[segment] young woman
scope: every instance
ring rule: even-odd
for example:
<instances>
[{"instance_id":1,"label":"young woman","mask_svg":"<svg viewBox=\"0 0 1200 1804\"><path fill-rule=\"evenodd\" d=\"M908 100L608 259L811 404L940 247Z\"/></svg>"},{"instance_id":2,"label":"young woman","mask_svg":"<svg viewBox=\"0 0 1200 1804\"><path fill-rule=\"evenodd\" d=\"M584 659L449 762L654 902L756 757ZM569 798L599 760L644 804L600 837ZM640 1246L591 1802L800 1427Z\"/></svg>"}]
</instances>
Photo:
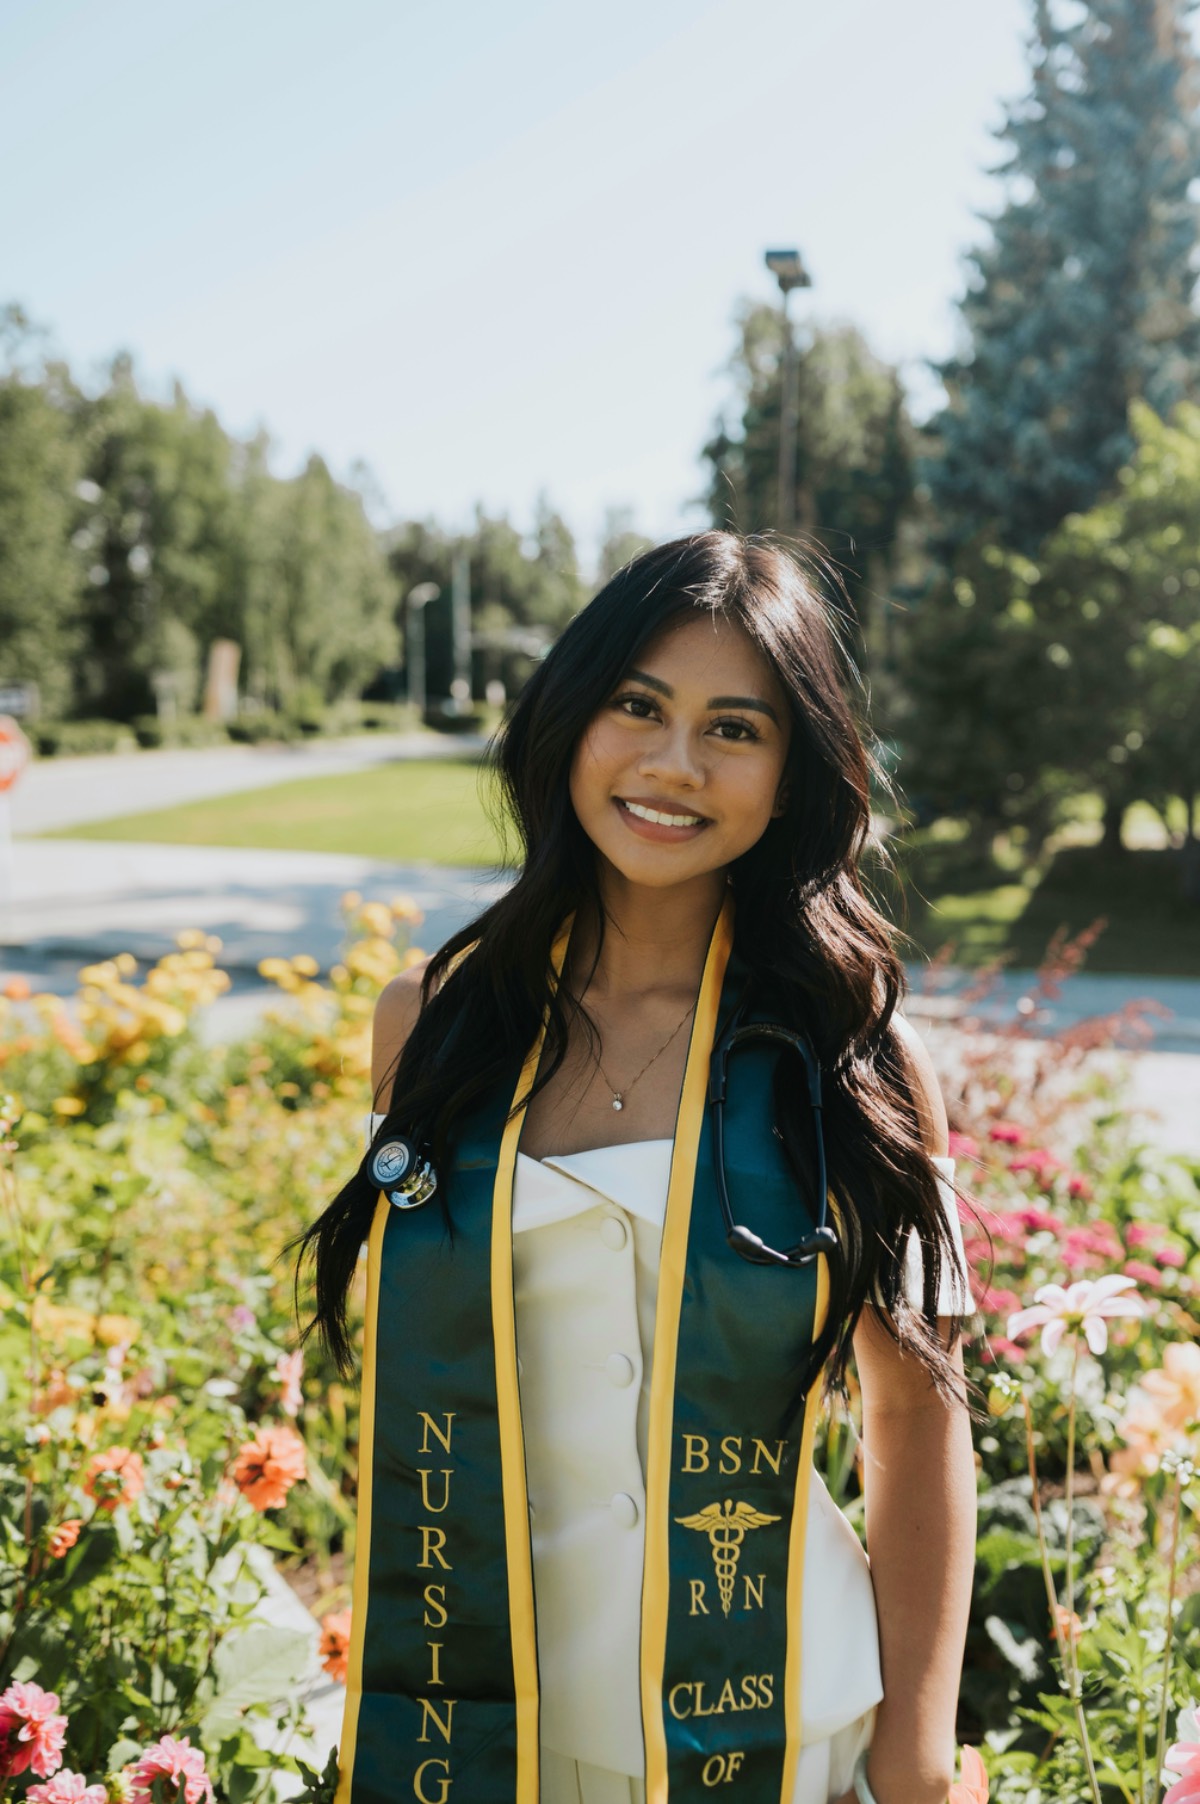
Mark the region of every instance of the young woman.
<instances>
[{"instance_id":1,"label":"young woman","mask_svg":"<svg viewBox=\"0 0 1200 1804\"><path fill-rule=\"evenodd\" d=\"M857 865L868 833L870 759L855 721L832 611L791 558L769 540L706 531L635 558L568 627L513 708L497 763L525 856L508 894L379 999L371 1144L362 1168L314 1227L318 1321L338 1359L349 1361L344 1300L364 1238L369 1242L355 1604L339 1804L686 1804L712 1796L750 1804L944 1804L955 1770L955 1711L973 1568L975 1479L957 1329L968 1310L944 1106L923 1044L896 1010L905 981L889 927L865 896ZM867 1556L812 1467L815 1420L852 1352L862 1389Z\"/></svg>"}]
</instances>

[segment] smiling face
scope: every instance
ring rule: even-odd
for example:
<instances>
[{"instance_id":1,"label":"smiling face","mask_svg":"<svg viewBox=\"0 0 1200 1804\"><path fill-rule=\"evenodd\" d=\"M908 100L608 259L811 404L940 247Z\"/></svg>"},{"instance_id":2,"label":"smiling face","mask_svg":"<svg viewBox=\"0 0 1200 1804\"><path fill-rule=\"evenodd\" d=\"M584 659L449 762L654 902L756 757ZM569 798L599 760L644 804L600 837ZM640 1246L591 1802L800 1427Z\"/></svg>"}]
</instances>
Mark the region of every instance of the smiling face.
<instances>
[{"instance_id":1,"label":"smiling face","mask_svg":"<svg viewBox=\"0 0 1200 1804\"><path fill-rule=\"evenodd\" d=\"M594 716L576 748L570 779L571 798L579 821L606 863L631 883L660 888L714 876L755 844L782 806L780 791L791 734L787 694L769 662L740 627L720 616L702 614L671 625L642 649L607 703Z\"/></svg>"}]
</instances>

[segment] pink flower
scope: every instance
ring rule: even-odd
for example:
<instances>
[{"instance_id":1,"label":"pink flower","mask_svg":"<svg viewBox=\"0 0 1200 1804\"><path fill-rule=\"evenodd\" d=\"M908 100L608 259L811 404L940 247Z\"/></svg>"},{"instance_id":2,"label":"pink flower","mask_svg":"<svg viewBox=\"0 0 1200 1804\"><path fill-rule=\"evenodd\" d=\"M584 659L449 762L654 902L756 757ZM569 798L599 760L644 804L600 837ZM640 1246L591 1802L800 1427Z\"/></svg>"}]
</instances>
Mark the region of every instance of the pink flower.
<instances>
[{"instance_id":1,"label":"pink flower","mask_svg":"<svg viewBox=\"0 0 1200 1804\"><path fill-rule=\"evenodd\" d=\"M985 1288L977 1299L977 1306L981 1311L998 1315L1011 1313L1020 1307L1020 1297L1014 1290Z\"/></svg>"},{"instance_id":2,"label":"pink flower","mask_svg":"<svg viewBox=\"0 0 1200 1804\"><path fill-rule=\"evenodd\" d=\"M1070 1198L1078 1200L1090 1200L1093 1194L1092 1185L1086 1177L1078 1173L1072 1173L1068 1181L1067 1188Z\"/></svg>"},{"instance_id":3,"label":"pink flower","mask_svg":"<svg viewBox=\"0 0 1200 1804\"><path fill-rule=\"evenodd\" d=\"M1121 1294L1134 1288L1134 1279L1125 1276L1110 1274L1095 1281L1077 1280L1066 1289L1056 1284L1043 1285L1035 1292L1035 1305L1013 1313L1007 1324L1008 1338L1015 1339L1032 1327L1042 1327L1042 1351L1049 1356L1055 1352L1065 1333L1075 1334L1082 1329L1092 1354L1104 1353L1108 1343L1107 1317L1143 1317L1145 1308L1138 1298Z\"/></svg>"},{"instance_id":4,"label":"pink flower","mask_svg":"<svg viewBox=\"0 0 1200 1804\"><path fill-rule=\"evenodd\" d=\"M6 1778L31 1768L39 1777L50 1778L62 1765L62 1750L67 1728L67 1717L58 1713L60 1700L57 1694L45 1692L37 1683L26 1682L11 1684L0 1697L0 1777Z\"/></svg>"},{"instance_id":5,"label":"pink flower","mask_svg":"<svg viewBox=\"0 0 1200 1804\"><path fill-rule=\"evenodd\" d=\"M282 1385L279 1406L284 1413L293 1418L298 1414L303 1402L302 1382L303 1362L303 1352L301 1348L293 1352L280 1354L273 1369L273 1375Z\"/></svg>"},{"instance_id":6,"label":"pink flower","mask_svg":"<svg viewBox=\"0 0 1200 1804\"><path fill-rule=\"evenodd\" d=\"M108 1804L108 1792L102 1783L87 1784L86 1776L63 1769L45 1784L31 1786L26 1793L27 1804Z\"/></svg>"},{"instance_id":7,"label":"pink flower","mask_svg":"<svg viewBox=\"0 0 1200 1804\"><path fill-rule=\"evenodd\" d=\"M952 1785L949 1794L949 1804L986 1804L989 1797L989 1787L986 1769L977 1750L965 1746L962 1750L960 1780Z\"/></svg>"},{"instance_id":8,"label":"pink flower","mask_svg":"<svg viewBox=\"0 0 1200 1804\"><path fill-rule=\"evenodd\" d=\"M1181 1711L1177 1727L1178 1741L1168 1749L1164 1758L1164 1767L1176 1781L1166 1792L1162 1804L1200 1804L1200 1708Z\"/></svg>"},{"instance_id":9,"label":"pink flower","mask_svg":"<svg viewBox=\"0 0 1200 1804\"><path fill-rule=\"evenodd\" d=\"M1009 1170L1015 1172L1027 1169L1033 1172L1036 1182L1044 1188L1049 1187L1056 1173L1064 1169L1062 1162L1046 1150L1038 1148L1019 1154L1009 1161Z\"/></svg>"},{"instance_id":10,"label":"pink flower","mask_svg":"<svg viewBox=\"0 0 1200 1804\"><path fill-rule=\"evenodd\" d=\"M172 1804L213 1804L213 1788L206 1773L202 1749L191 1747L188 1736L177 1739L167 1734L160 1741L145 1749L129 1773L132 1790L132 1804L154 1804L156 1780L172 1781L175 1791L161 1793Z\"/></svg>"},{"instance_id":11,"label":"pink flower","mask_svg":"<svg viewBox=\"0 0 1200 1804\"><path fill-rule=\"evenodd\" d=\"M999 1121L991 1124L989 1131L989 1138L994 1141L1014 1145L1023 1145L1026 1139L1026 1130L1018 1124L1009 1122Z\"/></svg>"},{"instance_id":12,"label":"pink flower","mask_svg":"<svg viewBox=\"0 0 1200 1804\"><path fill-rule=\"evenodd\" d=\"M1140 1246L1162 1238L1165 1231L1159 1224L1150 1222L1134 1222L1126 1229L1126 1243L1130 1248Z\"/></svg>"},{"instance_id":13,"label":"pink flower","mask_svg":"<svg viewBox=\"0 0 1200 1804\"><path fill-rule=\"evenodd\" d=\"M1122 1267L1123 1273L1135 1281L1154 1289L1161 1288L1163 1281L1161 1274L1157 1268L1138 1260L1129 1260Z\"/></svg>"},{"instance_id":14,"label":"pink flower","mask_svg":"<svg viewBox=\"0 0 1200 1804\"><path fill-rule=\"evenodd\" d=\"M975 1159L979 1158L979 1146L977 1141L970 1136L951 1131L948 1140L948 1156L956 1158Z\"/></svg>"},{"instance_id":15,"label":"pink flower","mask_svg":"<svg viewBox=\"0 0 1200 1804\"><path fill-rule=\"evenodd\" d=\"M1047 1211L1034 1206L1027 1206L1013 1212L1013 1217L1031 1232L1046 1231L1061 1233L1066 1229L1066 1224L1062 1219Z\"/></svg>"},{"instance_id":16,"label":"pink flower","mask_svg":"<svg viewBox=\"0 0 1200 1804\"><path fill-rule=\"evenodd\" d=\"M1014 1341L1001 1336L995 1336L988 1339L981 1352L981 1361L986 1364L995 1363L1002 1359L1014 1362L1026 1358L1026 1350Z\"/></svg>"},{"instance_id":17,"label":"pink flower","mask_svg":"<svg viewBox=\"0 0 1200 1804\"><path fill-rule=\"evenodd\" d=\"M1186 1257L1182 1249L1175 1246L1166 1246L1158 1249L1153 1256L1159 1267L1182 1268L1186 1262Z\"/></svg>"}]
</instances>

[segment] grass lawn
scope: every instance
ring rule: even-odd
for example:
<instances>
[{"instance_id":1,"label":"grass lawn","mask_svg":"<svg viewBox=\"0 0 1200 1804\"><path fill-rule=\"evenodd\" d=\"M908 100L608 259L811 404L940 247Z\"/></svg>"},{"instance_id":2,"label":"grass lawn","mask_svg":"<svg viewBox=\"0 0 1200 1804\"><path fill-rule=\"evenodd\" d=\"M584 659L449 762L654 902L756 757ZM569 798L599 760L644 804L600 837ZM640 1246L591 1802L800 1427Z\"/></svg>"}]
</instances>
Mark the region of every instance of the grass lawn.
<instances>
[{"instance_id":1,"label":"grass lawn","mask_svg":"<svg viewBox=\"0 0 1200 1804\"><path fill-rule=\"evenodd\" d=\"M423 861L456 866L487 866L501 863L501 851L484 809L481 792L487 780L481 766L469 761L413 761L378 766L353 774L310 778L81 826L57 837L348 853L397 862Z\"/></svg>"},{"instance_id":2,"label":"grass lawn","mask_svg":"<svg viewBox=\"0 0 1200 1804\"><path fill-rule=\"evenodd\" d=\"M1166 847L1135 846L1116 858L1105 855L1098 844L1061 844L1049 854L1039 870L1014 857L1006 870L972 852L959 840L938 834L952 823L938 823L938 827L891 846L906 885L907 913L891 911L927 954L954 941L953 962L975 967L1001 954L1012 966L1037 966L1055 932L1063 927L1073 936L1103 916L1107 924L1087 953L1084 968L1088 971L1200 977L1200 908L1182 898L1177 857ZM895 894L882 879L878 886L884 898Z\"/></svg>"},{"instance_id":3,"label":"grass lawn","mask_svg":"<svg viewBox=\"0 0 1200 1804\"><path fill-rule=\"evenodd\" d=\"M960 823L948 820L889 843L905 882L907 912L897 906L890 882L878 875L874 885L891 914L929 956L952 940L954 962L972 967L1003 954L1010 965L1035 966L1060 925L1075 934L1103 914L1109 922L1085 960L1089 971L1200 976L1200 909L1182 899L1176 858L1164 845L1150 843L1131 813L1131 848L1118 859L1107 858L1094 842L1099 830L1082 805L1078 822L1036 868L1014 850L1000 863L969 848ZM483 805L484 772L476 763L403 761L357 773L303 780L80 827L70 837L350 853L397 862L424 861L455 866L495 866L503 857Z\"/></svg>"}]
</instances>

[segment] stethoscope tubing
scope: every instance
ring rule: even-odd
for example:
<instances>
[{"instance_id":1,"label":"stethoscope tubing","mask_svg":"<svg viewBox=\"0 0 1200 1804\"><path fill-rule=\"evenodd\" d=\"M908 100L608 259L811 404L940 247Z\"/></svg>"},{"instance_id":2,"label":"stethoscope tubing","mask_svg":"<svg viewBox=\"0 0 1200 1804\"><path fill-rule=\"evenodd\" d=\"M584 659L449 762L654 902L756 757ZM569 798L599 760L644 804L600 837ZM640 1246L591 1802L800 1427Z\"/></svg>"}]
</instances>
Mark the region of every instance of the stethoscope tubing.
<instances>
[{"instance_id":1,"label":"stethoscope tubing","mask_svg":"<svg viewBox=\"0 0 1200 1804\"><path fill-rule=\"evenodd\" d=\"M795 1269L804 1267L821 1255L837 1251L838 1237L828 1221L827 1173L823 1127L820 1064L806 1036L779 1023L743 1021L744 1007L739 1008L718 1041L711 1057L708 1090L714 1177L727 1240L732 1249L749 1262ZM734 1221L725 1165L724 1119L730 1058L734 1050L755 1041L770 1043L800 1055L805 1068L808 1098L814 1129L818 1207L817 1221L811 1233L785 1252L769 1247L751 1229Z\"/></svg>"}]
</instances>

